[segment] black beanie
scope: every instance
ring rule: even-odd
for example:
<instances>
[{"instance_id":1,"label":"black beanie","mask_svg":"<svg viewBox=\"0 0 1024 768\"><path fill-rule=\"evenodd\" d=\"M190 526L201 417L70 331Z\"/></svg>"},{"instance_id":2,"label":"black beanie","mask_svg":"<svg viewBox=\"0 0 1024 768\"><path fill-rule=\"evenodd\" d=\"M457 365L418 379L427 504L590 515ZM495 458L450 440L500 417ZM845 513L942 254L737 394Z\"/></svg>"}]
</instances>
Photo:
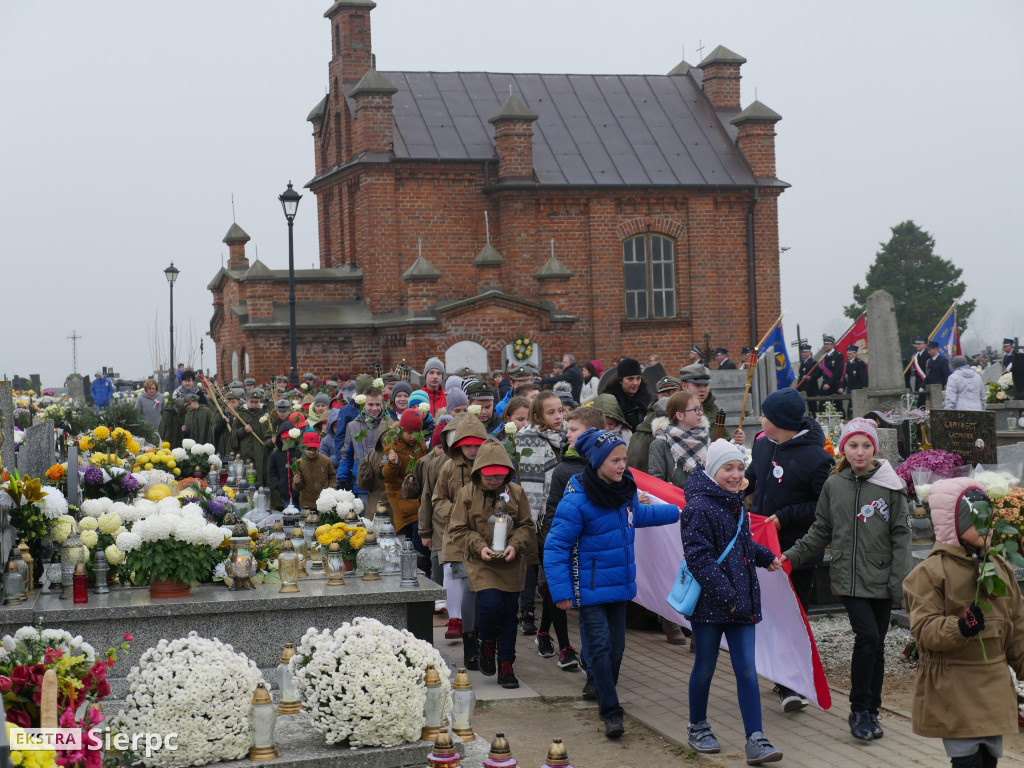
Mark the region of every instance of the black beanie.
<instances>
[{"instance_id":1,"label":"black beanie","mask_svg":"<svg viewBox=\"0 0 1024 768\"><path fill-rule=\"evenodd\" d=\"M639 362L635 359L626 357L619 361L617 368L617 372L619 379L631 376L638 376L642 375L642 370Z\"/></svg>"},{"instance_id":2,"label":"black beanie","mask_svg":"<svg viewBox=\"0 0 1024 768\"><path fill-rule=\"evenodd\" d=\"M761 407L762 414L770 420L773 424L781 429L799 431L806 411L806 404L798 392L792 388L785 388L772 393L765 398Z\"/></svg>"}]
</instances>

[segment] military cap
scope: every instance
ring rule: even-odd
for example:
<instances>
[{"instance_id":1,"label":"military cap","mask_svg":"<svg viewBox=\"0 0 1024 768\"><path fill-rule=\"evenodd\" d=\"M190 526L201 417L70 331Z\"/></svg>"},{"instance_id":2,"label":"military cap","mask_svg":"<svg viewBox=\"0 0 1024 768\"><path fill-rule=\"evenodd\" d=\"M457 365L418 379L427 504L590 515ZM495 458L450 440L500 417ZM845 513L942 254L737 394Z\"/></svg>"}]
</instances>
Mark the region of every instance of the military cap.
<instances>
[{"instance_id":1,"label":"military cap","mask_svg":"<svg viewBox=\"0 0 1024 768\"><path fill-rule=\"evenodd\" d=\"M685 367L680 370L680 381L684 383L707 384L711 384L711 372L707 367L700 363L696 363Z\"/></svg>"}]
</instances>

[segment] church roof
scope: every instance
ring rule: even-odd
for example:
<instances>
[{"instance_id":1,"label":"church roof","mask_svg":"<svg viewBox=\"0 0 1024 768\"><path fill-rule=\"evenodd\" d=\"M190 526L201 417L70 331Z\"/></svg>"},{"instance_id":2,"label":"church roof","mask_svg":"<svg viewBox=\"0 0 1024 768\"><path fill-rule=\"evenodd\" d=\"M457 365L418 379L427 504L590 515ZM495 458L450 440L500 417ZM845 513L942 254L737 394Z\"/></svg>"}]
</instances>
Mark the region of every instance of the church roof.
<instances>
[{"instance_id":1,"label":"church roof","mask_svg":"<svg viewBox=\"0 0 1024 768\"><path fill-rule=\"evenodd\" d=\"M734 141L735 128L727 124L728 115L718 115L702 93L696 70L690 76L648 75L590 75L405 72L381 72L398 90L392 98L394 114L394 159L461 160L490 160L495 158L494 129L487 121L508 101L510 85L515 98L539 117L533 124L534 169L540 185L608 186L753 186L756 180Z\"/></svg>"}]
</instances>

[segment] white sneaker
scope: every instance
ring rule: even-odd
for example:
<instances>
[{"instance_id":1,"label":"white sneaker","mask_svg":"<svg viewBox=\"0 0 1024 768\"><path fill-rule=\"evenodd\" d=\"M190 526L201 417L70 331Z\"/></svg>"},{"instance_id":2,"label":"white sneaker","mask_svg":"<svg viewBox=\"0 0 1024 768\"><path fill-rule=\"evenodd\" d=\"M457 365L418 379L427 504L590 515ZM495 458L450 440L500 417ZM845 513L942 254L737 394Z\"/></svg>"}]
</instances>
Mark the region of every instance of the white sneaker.
<instances>
[{"instance_id":1,"label":"white sneaker","mask_svg":"<svg viewBox=\"0 0 1024 768\"><path fill-rule=\"evenodd\" d=\"M437 613L446 612L447 610L446 600L435 600L434 603L434 612Z\"/></svg>"}]
</instances>

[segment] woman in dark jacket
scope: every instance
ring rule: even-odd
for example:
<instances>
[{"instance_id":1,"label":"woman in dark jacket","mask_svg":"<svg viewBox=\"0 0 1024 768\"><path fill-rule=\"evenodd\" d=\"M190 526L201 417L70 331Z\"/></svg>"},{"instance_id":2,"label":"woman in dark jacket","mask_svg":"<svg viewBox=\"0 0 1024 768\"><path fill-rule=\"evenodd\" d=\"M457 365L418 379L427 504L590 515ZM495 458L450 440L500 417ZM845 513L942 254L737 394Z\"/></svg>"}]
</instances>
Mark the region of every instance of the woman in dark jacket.
<instances>
[{"instance_id":1,"label":"woman in dark jacket","mask_svg":"<svg viewBox=\"0 0 1024 768\"><path fill-rule=\"evenodd\" d=\"M297 509L301 509L298 490L292 489L290 465L301 457L301 451L294 449L285 451L283 447L283 440L288 434L289 430L295 426L292 422L286 421L281 426L274 440L274 448L269 458L269 476L271 491L271 503L273 509L282 509L290 503L294 505Z\"/></svg>"},{"instance_id":2,"label":"woman in dark jacket","mask_svg":"<svg viewBox=\"0 0 1024 768\"><path fill-rule=\"evenodd\" d=\"M684 488L687 502L681 519L681 533L687 566L703 589L691 619L696 656L689 683L690 722L687 727L688 742L697 752L708 753L721 751L707 720L707 703L722 636L726 637L737 682L739 703L747 739L745 750L748 765L756 765L781 759L782 753L773 747L762 733L760 697L755 661L755 624L761 620L759 587L755 567L777 570L782 566L772 551L752 540L740 493L744 478L744 453L734 444L719 438L707 450L706 469L698 468L691 472ZM716 562L735 537L734 543L721 563Z\"/></svg>"},{"instance_id":3,"label":"woman in dark jacket","mask_svg":"<svg viewBox=\"0 0 1024 768\"><path fill-rule=\"evenodd\" d=\"M640 423L645 419L648 407L654 400L642 377L642 370L638 361L631 358L624 358L618 363L616 378L610 382L604 390L605 393L612 394L616 399L631 431L635 431Z\"/></svg>"}]
</instances>

